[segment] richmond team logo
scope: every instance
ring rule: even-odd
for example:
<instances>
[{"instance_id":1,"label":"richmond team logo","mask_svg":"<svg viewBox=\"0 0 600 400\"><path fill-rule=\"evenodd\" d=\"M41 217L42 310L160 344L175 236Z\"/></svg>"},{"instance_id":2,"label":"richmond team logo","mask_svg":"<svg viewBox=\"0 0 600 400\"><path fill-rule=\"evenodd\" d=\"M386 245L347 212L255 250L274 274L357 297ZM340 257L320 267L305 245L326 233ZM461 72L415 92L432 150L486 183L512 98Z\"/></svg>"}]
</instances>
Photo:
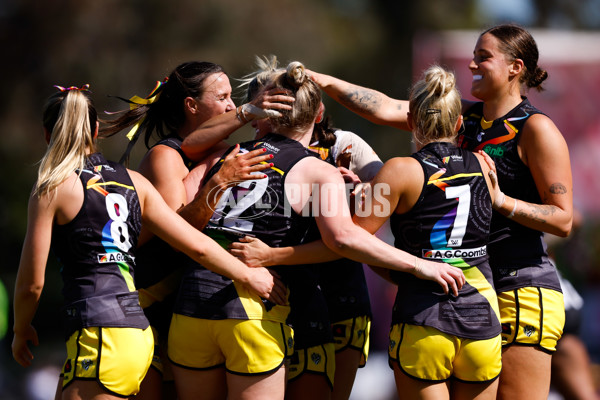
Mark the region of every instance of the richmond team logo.
<instances>
[{"instance_id":1,"label":"richmond team logo","mask_svg":"<svg viewBox=\"0 0 600 400\"><path fill-rule=\"evenodd\" d=\"M321 363L322 359L321 355L313 352L311 355L311 360L315 365L319 365Z\"/></svg>"},{"instance_id":2,"label":"richmond team logo","mask_svg":"<svg viewBox=\"0 0 600 400\"><path fill-rule=\"evenodd\" d=\"M532 325L528 325L524 327L524 333L527 337L531 337L536 331L535 327L531 326Z\"/></svg>"},{"instance_id":3,"label":"richmond team logo","mask_svg":"<svg viewBox=\"0 0 600 400\"><path fill-rule=\"evenodd\" d=\"M81 364L84 370L87 371L88 371L91 366L93 365L93 361L91 359L87 359L87 358L83 360L82 360Z\"/></svg>"}]
</instances>

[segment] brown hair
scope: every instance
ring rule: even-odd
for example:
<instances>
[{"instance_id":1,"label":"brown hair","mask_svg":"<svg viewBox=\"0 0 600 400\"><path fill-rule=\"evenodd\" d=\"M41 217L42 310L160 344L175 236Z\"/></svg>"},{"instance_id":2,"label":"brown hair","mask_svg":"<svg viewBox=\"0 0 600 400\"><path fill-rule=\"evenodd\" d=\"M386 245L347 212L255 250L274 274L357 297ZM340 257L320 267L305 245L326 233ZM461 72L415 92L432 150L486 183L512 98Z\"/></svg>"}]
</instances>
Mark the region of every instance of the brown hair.
<instances>
[{"instance_id":1,"label":"brown hair","mask_svg":"<svg viewBox=\"0 0 600 400\"><path fill-rule=\"evenodd\" d=\"M488 33L494 36L499 42L500 51L512 60L520 59L524 62L525 69L519 81L530 88L535 88L539 91L543 91L542 82L546 80L548 76L548 72L538 66L539 53L537 45L531 34L526 29L514 24L503 24L491 28L483 32L480 37Z\"/></svg>"},{"instance_id":2,"label":"brown hair","mask_svg":"<svg viewBox=\"0 0 600 400\"><path fill-rule=\"evenodd\" d=\"M220 65L209 62L198 62L194 61L183 63L176 67L158 89L156 93L158 97L156 101L150 104L141 104L132 109L123 111L118 118L108 123L106 128L102 129L102 136L110 136L143 120L139 128L140 134L144 131L146 147L150 147L150 140L155 130L160 140L176 133L185 124L184 101L186 97L198 98L202 96L204 88L203 84L206 78L215 73L226 73ZM128 100L118 97L123 100L129 102Z\"/></svg>"}]
</instances>

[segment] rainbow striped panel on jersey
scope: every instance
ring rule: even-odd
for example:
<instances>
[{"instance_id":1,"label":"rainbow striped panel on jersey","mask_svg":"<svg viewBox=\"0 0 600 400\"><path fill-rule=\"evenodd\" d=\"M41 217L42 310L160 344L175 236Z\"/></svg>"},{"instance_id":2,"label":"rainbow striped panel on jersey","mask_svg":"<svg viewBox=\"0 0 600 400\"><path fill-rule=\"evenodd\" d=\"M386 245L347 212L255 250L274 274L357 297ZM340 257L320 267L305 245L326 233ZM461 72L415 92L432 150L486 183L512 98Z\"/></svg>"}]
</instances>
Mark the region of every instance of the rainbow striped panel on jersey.
<instances>
[{"instance_id":1,"label":"rainbow striped panel on jersey","mask_svg":"<svg viewBox=\"0 0 600 400\"><path fill-rule=\"evenodd\" d=\"M459 148L449 143L430 143L412 156L422 165L425 179L421 194L417 202L410 211L404 214L393 214L390 221L396 247L424 259L448 263L462 269L467 281L456 297L445 293L436 282L419 279L412 274L392 271L391 276L399 287L392 315L392 324L404 323L429 326L449 334L472 339L488 339L500 334L499 314L486 248L492 211L491 197L478 160L473 153Z\"/></svg>"}]
</instances>

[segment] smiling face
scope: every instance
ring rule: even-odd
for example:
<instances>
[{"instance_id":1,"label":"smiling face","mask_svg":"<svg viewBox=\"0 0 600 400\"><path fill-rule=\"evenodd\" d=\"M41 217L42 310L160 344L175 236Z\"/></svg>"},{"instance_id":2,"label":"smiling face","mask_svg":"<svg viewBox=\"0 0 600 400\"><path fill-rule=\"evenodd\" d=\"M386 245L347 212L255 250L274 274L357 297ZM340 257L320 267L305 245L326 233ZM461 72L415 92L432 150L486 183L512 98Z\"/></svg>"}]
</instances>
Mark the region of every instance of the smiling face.
<instances>
[{"instance_id":1,"label":"smiling face","mask_svg":"<svg viewBox=\"0 0 600 400\"><path fill-rule=\"evenodd\" d=\"M478 39L474 51L474 56L469 65L473 78L471 89L471 94L477 98L484 101L489 100L499 94L506 92L511 82L510 72L513 61L507 60L505 55L500 51L498 39L488 32Z\"/></svg>"},{"instance_id":2,"label":"smiling face","mask_svg":"<svg viewBox=\"0 0 600 400\"><path fill-rule=\"evenodd\" d=\"M196 101L198 105L199 115L199 121L204 122L213 117L235 109L235 105L231 97L232 89L228 76L224 73L220 72L208 76L203 82L203 86L202 94Z\"/></svg>"}]
</instances>

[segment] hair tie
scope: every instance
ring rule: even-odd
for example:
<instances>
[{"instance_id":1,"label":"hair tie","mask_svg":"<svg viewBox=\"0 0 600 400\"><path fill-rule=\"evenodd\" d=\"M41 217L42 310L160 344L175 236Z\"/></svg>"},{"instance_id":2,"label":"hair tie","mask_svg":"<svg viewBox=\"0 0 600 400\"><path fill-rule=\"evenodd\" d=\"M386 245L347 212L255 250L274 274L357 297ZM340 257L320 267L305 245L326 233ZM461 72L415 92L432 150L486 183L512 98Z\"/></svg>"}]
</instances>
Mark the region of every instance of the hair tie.
<instances>
[{"instance_id":1,"label":"hair tie","mask_svg":"<svg viewBox=\"0 0 600 400\"><path fill-rule=\"evenodd\" d=\"M162 91L162 86L169 81L167 76L164 81L157 81L155 86L149 95L144 98L135 95L128 100L126 99L120 98L130 104L130 111L142 105L149 105L154 103L158 100L159 96ZM145 118L142 118L133 126L126 136L130 141L132 141Z\"/></svg>"},{"instance_id":2,"label":"hair tie","mask_svg":"<svg viewBox=\"0 0 600 400\"><path fill-rule=\"evenodd\" d=\"M162 81L157 81L154 88L146 98L142 98L136 95L130 98L129 100L119 97L118 98L130 104L130 111L142 105L149 105L154 103L158 100L159 96L162 91L162 86L168 82L168 76ZM126 135L129 140L128 146L118 162L122 164L128 159L131 152L140 135L139 129L144 122L146 118L145 116L137 121Z\"/></svg>"},{"instance_id":3,"label":"hair tie","mask_svg":"<svg viewBox=\"0 0 600 400\"><path fill-rule=\"evenodd\" d=\"M68 87L64 87L57 85L52 85L56 88L61 92L67 92L73 90L82 91L86 91L91 92L89 89L90 85L89 84L85 84L81 87L72 86Z\"/></svg>"},{"instance_id":4,"label":"hair tie","mask_svg":"<svg viewBox=\"0 0 600 400\"><path fill-rule=\"evenodd\" d=\"M151 104L157 101L162 90L163 85L169 81L167 76L164 81L157 81L154 88L150 94L144 98L142 98L136 95L125 101L130 102L130 109L135 108L140 105L146 105Z\"/></svg>"},{"instance_id":5,"label":"hair tie","mask_svg":"<svg viewBox=\"0 0 600 400\"><path fill-rule=\"evenodd\" d=\"M441 115L441 109L437 109L429 108L425 110L427 115L431 114L435 114L440 113Z\"/></svg>"}]
</instances>

